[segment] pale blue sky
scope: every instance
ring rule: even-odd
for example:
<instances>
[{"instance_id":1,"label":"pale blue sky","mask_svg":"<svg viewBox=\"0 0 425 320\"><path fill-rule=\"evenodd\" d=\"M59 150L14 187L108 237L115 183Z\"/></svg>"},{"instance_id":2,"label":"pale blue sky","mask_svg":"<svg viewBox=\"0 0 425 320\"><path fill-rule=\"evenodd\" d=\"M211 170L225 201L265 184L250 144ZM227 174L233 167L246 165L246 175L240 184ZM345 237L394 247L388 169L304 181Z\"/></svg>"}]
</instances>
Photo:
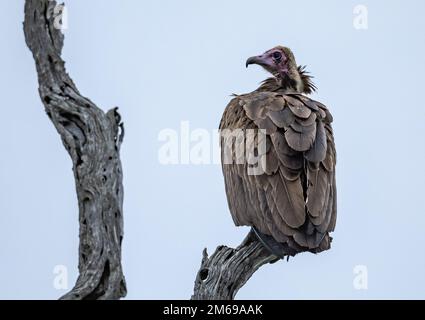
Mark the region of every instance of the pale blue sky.
<instances>
[{"instance_id":1,"label":"pale blue sky","mask_svg":"<svg viewBox=\"0 0 425 320\"><path fill-rule=\"evenodd\" d=\"M216 129L230 94L251 91L267 75L259 68L245 69L244 59L279 44L291 46L300 64L307 64L320 90L315 97L328 105L334 115L338 158L338 222L332 250L319 255L303 254L289 261L263 267L238 294L239 299L370 298L425 298L425 253L425 213L422 205L425 155L423 135L425 110L422 99L425 47L423 39L425 2L421 1L348 1L326 0L204 1L68 0L69 20L64 52L68 70L82 92L104 109L119 105L126 127L122 156L125 176L125 239L123 245L123 264L128 286L128 298L154 299L189 298L204 246L211 252L220 244L237 246L249 230L234 227L227 206L220 166L162 166L158 161L158 134L163 128L179 129L181 121L190 121L191 128ZM34 61L25 45L22 30L24 0L0 0L1 19L0 82L2 105L0 176L0 298L53 299L65 293L53 287L53 267L65 264L69 269L69 285L73 284L77 275L78 228L76 199L70 160L44 111L38 96ZM353 7L364 3L369 9L369 30L358 31L353 26ZM361 291L353 289L353 268L357 265L367 265L369 289Z\"/></svg>"}]
</instances>

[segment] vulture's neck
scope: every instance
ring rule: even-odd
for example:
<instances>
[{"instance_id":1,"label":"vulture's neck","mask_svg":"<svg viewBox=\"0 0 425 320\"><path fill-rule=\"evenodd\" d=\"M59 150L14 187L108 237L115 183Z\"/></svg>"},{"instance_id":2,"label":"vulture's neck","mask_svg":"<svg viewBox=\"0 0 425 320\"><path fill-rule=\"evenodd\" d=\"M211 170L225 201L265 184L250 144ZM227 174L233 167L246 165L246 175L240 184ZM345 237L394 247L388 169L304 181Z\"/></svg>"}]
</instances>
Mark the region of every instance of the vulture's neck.
<instances>
[{"instance_id":1,"label":"vulture's neck","mask_svg":"<svg viewBox=\"0 0 425 320\"><path fill-rule=\"evenodd\" d=\"M255 92L277 92L285 94L292 93L299 93L310 94L316 91L316 87L312 81L312 77L305 71L305 68L300 66L297 70L296 76L289 78L291 77L286 76L282 77L278 75L267 79L262 82L260 87Z\"/></svg>"},{"instance_id":2,"label":"vulture's neck","mask_svg":"<svg viewBox=\"0 0 425 320\"><path fill-rule=\"evenodd\" d=\"M255 91L258 92L277 92L286 94L291 93L302 93L296 83L295 83L289 79L282 80L282 79L276 77L272 77L267 79L262 82L260 87Z\"/></svg>"}]
</instances>

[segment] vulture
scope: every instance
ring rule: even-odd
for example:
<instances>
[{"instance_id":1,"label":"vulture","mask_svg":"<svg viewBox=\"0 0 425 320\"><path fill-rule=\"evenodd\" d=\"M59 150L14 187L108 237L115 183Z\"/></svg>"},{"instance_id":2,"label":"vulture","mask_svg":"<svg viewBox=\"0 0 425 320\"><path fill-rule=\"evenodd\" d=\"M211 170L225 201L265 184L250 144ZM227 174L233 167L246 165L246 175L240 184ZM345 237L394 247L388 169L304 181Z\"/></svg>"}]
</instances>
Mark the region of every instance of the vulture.
<instances>
[{"instance_id":1,"label":"vulture","mask_svg":"<svg viewBox=\"0 0 425 320\"><path fill-rule=\"evenodd\" d=\"M336 154L332 125L333 118L326 105L307 97L317 89L305 67L298 66L291 50L286 47L278 46L260 55L249 58L246 62L246 67L253 64L261 66L273 76L260 83L259 89L247 94L235 95L224 111L220 125L221 160L229 209L236 226L249 226L264 246L279 259L288 258L302 252L318 253L330 249L332 239L330 234L335 228L337 213L337 194L335 178Z\"/></svg>"}]
</instances>

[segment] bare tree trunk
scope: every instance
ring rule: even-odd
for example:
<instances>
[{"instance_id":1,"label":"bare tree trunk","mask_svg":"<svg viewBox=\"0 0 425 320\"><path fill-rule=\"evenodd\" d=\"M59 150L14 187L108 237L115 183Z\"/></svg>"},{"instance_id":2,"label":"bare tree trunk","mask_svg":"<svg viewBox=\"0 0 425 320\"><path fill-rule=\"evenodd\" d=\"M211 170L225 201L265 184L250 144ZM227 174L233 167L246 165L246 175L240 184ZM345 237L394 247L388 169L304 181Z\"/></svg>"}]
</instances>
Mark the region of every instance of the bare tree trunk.
<instances>
[{"instance_id":1,"label":"bare tree trunk","mask_svg":"<svg viewBox=\"0 0 425 320\"><path fill-rule=\"evenodd\" d=\"M24 29L26 42L33 54L38 74L39 92L47 114L53 123L61 137L64 145L72 159L79 206L80 239L79 254L79 276L75 287L61 299L118 299L126 295L126 286L121 264L121 244L123 237L123 192L121 163L119 153L124 134L123 125L116 108L105 113L89 100L81 95L66 71L61 55L64 38L61 30L55 28L58 13L56 1L46 0L26 0Z\"/></svg>"},{"instance_id":2,"label":"bare tree trunk","mask_svg":"<svg viewBox=\"0 0 425 320\"><path fill-rule=\"evenodd\" d=\"M251 231L243 242L238 248L234 249L223 246L218 247L212 256L209 258L205 248L201 265L195 281L194 293L191 300L233 300L239 290L261 266L277 261L277 257L272 254L265 248L252 231Z\"/></svg>"}]
</instances>

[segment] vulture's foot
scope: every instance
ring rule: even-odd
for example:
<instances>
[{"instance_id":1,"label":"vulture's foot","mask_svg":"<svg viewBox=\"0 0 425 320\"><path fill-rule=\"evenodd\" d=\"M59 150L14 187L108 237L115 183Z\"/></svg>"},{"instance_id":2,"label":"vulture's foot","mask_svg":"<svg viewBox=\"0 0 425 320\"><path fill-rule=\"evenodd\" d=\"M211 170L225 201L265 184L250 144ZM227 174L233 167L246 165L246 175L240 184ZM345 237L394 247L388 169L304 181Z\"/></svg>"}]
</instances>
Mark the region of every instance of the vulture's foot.
<instances>
[{"instance_id":1,"label":"vulture's foot","mask_svg":"<svg viewBox=\"0 0 425 320\"><path fill-rule=\"evenodd\" d=\"M252 227L252 231L258 239L269 252L276 256L278 261L279 260L286 258L285 257L289 258L289 256L293 256L294 254L293 250L290 250L287 245L276 241L273 237L260 232L259 230L254 227Z\"/></svg>"}]
</instances>

